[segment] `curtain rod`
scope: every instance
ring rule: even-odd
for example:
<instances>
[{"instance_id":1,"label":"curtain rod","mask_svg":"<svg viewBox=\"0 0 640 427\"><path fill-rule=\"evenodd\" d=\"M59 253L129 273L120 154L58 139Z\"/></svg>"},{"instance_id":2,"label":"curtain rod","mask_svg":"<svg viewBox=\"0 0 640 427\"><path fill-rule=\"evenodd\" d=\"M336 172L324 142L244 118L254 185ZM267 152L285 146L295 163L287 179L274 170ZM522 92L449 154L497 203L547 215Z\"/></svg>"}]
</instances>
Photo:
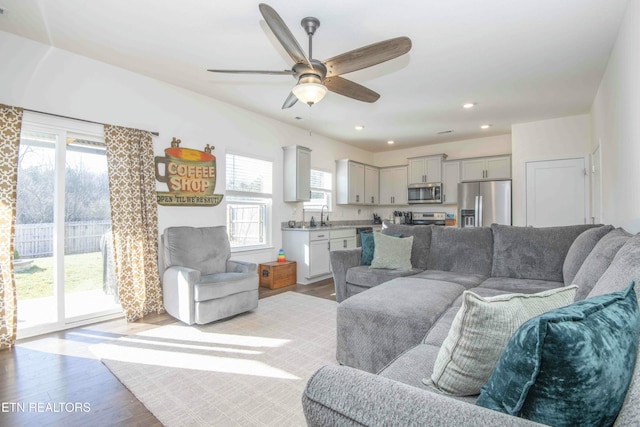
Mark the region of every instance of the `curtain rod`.
<instances>
[{"instance_id":1,"label":"curtain rod","mask_svg":"<svg viewBox=\"0 0 640 427\"><path fill-rule=\"evenodd\" d=\"M105 125L104 123L83 119L72 117L56 114L24 108L22 110L27 111L35 113L43 114L56 117L67 119L76 120L89 123L101 125ZM150 132L151 134L155 136L159 136L159 132Z\"/></svg>"}]
</instances>

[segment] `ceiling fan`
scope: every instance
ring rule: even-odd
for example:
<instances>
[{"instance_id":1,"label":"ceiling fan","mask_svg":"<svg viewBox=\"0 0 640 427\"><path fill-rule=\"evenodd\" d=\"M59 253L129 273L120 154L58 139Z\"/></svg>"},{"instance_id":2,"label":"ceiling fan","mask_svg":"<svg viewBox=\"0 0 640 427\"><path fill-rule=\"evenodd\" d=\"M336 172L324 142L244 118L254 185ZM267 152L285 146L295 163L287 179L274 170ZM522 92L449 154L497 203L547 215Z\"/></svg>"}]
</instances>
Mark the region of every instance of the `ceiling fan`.
<instances>
[{"instance_id":1,"label":"ceiling fan","mask_svg":"<svg viewBox=\"0 0 640 427\"><path fill-rule=\"evenodd\" d=\"M411 48L411 40L407 37L399 37L368 45L339 55L321 62L312 58L312 38L320 23L317 18L309 17L302 19L301 25L305 30L309 39L308 57L304 52L282 19L273 8L261 2L259 9L267 24L285 50L295 63L290 70L277 71L259 70L231 70L211 69L207 71L221 73L252 74L292 75L298 82L284 102L282 109L293 107L298 99L310 105L319 102L329 90L335 93L361 101L371 103L379 100L380 94L349 80L343 79L340 75L366 68L395 58L408 52Z\"/></svg>"}]
</instances>

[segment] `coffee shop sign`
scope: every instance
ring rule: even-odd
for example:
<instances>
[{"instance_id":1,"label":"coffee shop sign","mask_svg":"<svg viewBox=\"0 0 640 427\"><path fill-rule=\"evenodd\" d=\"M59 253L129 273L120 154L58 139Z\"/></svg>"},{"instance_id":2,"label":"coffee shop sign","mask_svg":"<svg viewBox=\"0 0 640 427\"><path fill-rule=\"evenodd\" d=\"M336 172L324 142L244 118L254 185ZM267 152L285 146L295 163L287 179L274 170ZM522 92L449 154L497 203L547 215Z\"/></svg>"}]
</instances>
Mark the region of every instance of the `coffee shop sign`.
<instances>
[{"instance_id":1,"label":"coffee shop sign","mask_svg":"<svg viewBox=\"0 0 640 427\"><path fill-rule=\"evenodd\" d=\"M222 201L223 195L214 193L216 178L216 159L212 152L214 148L207 144L203 151L180 147L181 140L174 137L171 143L171 147L165 149L165 156L155 156L155 176L157 181L167 186L168 191L156 191L157 203L166 206L216 206Z\"/></svg>"}]
</instances>

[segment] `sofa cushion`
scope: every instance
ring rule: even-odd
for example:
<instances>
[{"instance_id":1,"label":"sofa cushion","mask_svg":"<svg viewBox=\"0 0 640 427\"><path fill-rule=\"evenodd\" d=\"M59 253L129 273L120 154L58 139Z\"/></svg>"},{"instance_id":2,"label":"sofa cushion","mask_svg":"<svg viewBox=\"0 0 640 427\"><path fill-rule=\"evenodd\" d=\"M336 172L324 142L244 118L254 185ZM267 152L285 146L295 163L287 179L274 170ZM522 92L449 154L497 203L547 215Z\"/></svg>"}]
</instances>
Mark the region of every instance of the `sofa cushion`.
<instances>
[{"instance_id":1,"label":"sofa cushion","mask_svg":"<svg viewBox=\"0 0 640 427\"><path fill-rule=\"evenodd\" d=\"M508 294L491 297L482 297L470 291L464 291L462 305L455 317L449 333L438 354L430 380L426 380L428 384L446 393L459 396L477 395L489 377L504 347L513 333L528 319L556 308L571 304L574 298L576 285L547 291L535 294Z\"/></svg>"},{"instance_id":2,"label":"sofa cushion","mask_svg":"<svg viewBox=\"0 0 640 427\"><path fill-rule=\"evenodd\" d=\"M411 236L403 238L388 236L381 233L374 233L374 255L369 268L378 268L404 270L412 270L411 259L411 252L414 238Z\"/></svg>"},{"instance_id":3,"label":"sofa cushion","mask_svg":"<svg viewBox=\"0 0 640 427\"><path fill-rule=\"evenodd\" d=\"M585 260L574 278L573 283L579 286L576 296L576 300L580 300L586 298L603 274L608 268L621 247L628 241L631 235L619 227L605 235L595 246Z\"/></svg>"},{"instance_id":4,"label":"sofa cushion","mask_svg":"<svg viewBox=\"0 0 640 427\"><path fill-rule=\"evenodd\" d=\"M452 283L424 279L398 278L352 296L339 304L337 311L337 360L342 364L370 372L376 373L402 352L420 343L431 326L450 305L465 290L462 286Z\"/></svg>"},{"instance_id":5,"label":"sofa cushion","mask_svg":"<svg viewBox=\"0 0 640 427\"><path fill-rule=\"evenodd\" d=\"M462 273L477 274L484 276L489 276L491 272L492 258L492 236L490 228L465 228L443 227L434 227L432 231L431 247L429 252L428 263L429 269Z\"/></svg>"},{"instance_id":6,"label":"sofa cushion","mask_svg":"<svg viewBox=\"0 0 640 427\"><path fill-rule=\"evenodd\" d=\"M509 277L563 282L563 266L565 258L570 247L576 238L587 229L597 227L593 225L581 225L541 228L508 226L504 225L492 224L491 228L493 232L493 263L491 277Z\"/></svg>"},{"instance_id":7,"label":"sofa cushion","mask_svg":"<svg viewBox=\"0 0 640 427\"><path fill-rule=\"evenodd\" d=\"M615 228L611 225L607 225L586 230L576 238L570 247L565 259L563 266L563 277L565 286L571 285L575 276L587 257L602 237Z\"/></svg>"},{"instance_id":8,"label":"sofa cushion","mask_svg":"<svg viewBox=\"0 0 640 427\"><path fill-rule=\"evenodd\" d=\"M230 257L230 245L225 226L205 227L197 227L181 226L166 228L163 234L165 268L175 265L187 267L200 271L202 275L226 272L226 262Z\"/></svg>"},{"instance_id":9,"label":"sofa cushion","mask_svg":"<svg viewBox=\"0 0 640 427\"><path fill-rule=\"evenodd\" d=\"M364 287L370 288L399 277L412 276L423 271L419 269L403 270L379 269L375 269L369 268L369 266L364 265L354 267L347 269L346 278L347 283L353 284Z\"/></svg>"},{"instance_id":10,"label":"sofa cushion","mask_svg":"<svg viewBox=\"0 0 640 427\"><path fill-rule=\"evenodd\" d=\"M435 393L440 393L431 387L427 386L420 380L431 374L439 349L439 346L423 344L419 344L401 354L378 373L379 376L403 383L417 388ZM474 405L477 396L451 396L451 397Z\"/></svg>"},{"instance_id":11,"label":"sofa cushion","mask_svg":"<svg viewBox=\"0 0 640 427\"><path fill-rule=\"evenodd\" d=\"M629 239L617 253L610 265L598 281L588 296L591 297L606 294L624 289L629 282L633 281L640 282L640 232Z\"/></svg>"},{"instance_id":12,"label":"sofa cushion","mask_svg":"<svg viewBox=\"0 0 640 427\"><path fill-rule=\"evenodd\" d=\"M495 410L549 425L560 426L586 425L591 426L612 425L623 403L635 364L640 326L640 317L637 300L632 284L626 290L587 299L542 315L527 322L515 333L505 349L489 381L483 388L476 404Z\"/></svg>"},{"instance_id":13,"label":"sofa cushion","mask_svg":"<svg viewBox=\"0 0 640 427\"><path fill-rule=\"evenodd\" d=\"M447 271L433 270L427 270L415 275L415 278L421 278L444 281L456 283L461 285L468 289L478 286L487 278L484 276L477 274L460 273Z\"/></svg>"},{"instance_id":14,"label":"sofa cushion","mask_svg":"<svg viewBox=\"0 0 640 427\"><path fill-rule=\"evenodd\" d=\"M477 287L498 290L504 293L535 293L557 288L564 287L564 283L561 281L555 281L511 278L499 277L492 277L487 279Z\"/></svg>"},{"instance_id":15,"label":"sofa cushion","mask_svg":"<svg viewBox=\"0 0 640 427\"><path fill-rule=\"evenodd\" d=\"M431 234L433 226L415 225L389 224L385 223L383 226L382 233L388 235L401 235L406 237L410 236L414 237L411 255L411 263L414 268L427 269L427 263L431 242Z\"/></svg>"}]
</instances>

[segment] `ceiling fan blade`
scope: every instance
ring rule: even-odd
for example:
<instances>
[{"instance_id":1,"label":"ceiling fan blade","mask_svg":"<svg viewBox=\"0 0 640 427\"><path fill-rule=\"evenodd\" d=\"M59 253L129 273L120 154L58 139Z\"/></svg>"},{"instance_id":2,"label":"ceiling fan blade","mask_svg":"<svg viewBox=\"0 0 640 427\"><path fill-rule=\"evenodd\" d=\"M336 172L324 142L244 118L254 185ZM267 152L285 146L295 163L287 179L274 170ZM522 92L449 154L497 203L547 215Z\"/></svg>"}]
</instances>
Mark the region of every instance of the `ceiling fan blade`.
<instances>
[{"instance_id":1,"label":"ceiling fan blade","mask_svg":"<svg viewBox=\"0 0 640 427\"><path fill-rule=\"evenodd\" d=\"M410 50L412 45L411 40L407 37L399 37L376 43L347 52L329 59L323 62L327 69L327 76L335 76L345 74L375 65L397 57L406 53Z\"/></svg>"},{"instance_id":2,"label":"ceiling fan blade","mask_svg":"<svg viewBox=\"0 0 640 427\"><path fill-rule=\"evenodd\" d=\"M296 63L304 63L313 69L313 65L300 46L282 19L275 10L268 5L261 2L258 7L267 24L286 51L294 61Z\"/></svg>"},{"instance_id":3,"label":"ceiling fan blade","mask_svg":"<svg viewBox=\"0 0 640 427\"><path fill-rule=\"evenodd\" d=\"M282 109L286 109L291 107L296 103L298 99L297 98L293 93L294 92L290 92L287 98L282 106Z\"/></svg>"},{"instance_id":4,"label":"ceiling fan blade","mask_svg":"<svg viewBox=\"0 0 640 427\"><path fill-rule=\"evenodd\" d=\"M337 76L329 77L324 80L324 85L331 91L350 98L365 102L372 103L378 100L380 96L379 94L365 87L351 81Z\"/></svg>"},{"instance_id":5,"label":"ceiling fan blade","mask_svg":"<svg viewBox=\"0 0 640 427\"><path fill-rule=\"evenodd\" d=\"M209 69L206 71L220 73L243 74L259 74L282 75L295 75L296 73L292 70L275 71L263 70L227 70L213 69Z\"/></svg>"}]
</instances>

